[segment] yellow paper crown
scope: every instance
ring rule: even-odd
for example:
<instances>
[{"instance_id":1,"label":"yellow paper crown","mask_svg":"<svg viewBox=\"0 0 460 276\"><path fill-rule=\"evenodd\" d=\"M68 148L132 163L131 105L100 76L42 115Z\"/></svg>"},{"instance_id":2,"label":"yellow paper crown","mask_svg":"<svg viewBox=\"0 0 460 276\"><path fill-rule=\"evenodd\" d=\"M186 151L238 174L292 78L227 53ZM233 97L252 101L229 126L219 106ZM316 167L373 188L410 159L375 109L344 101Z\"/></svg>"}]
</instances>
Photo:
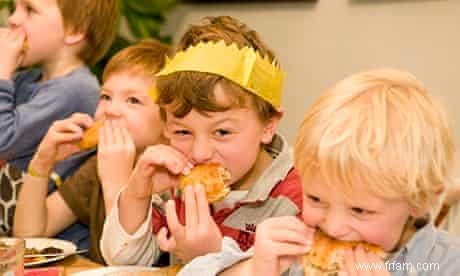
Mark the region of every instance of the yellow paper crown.
<instances>
[{"instance_id":1,"label":"yellow paper crown","mask_svg":"<svg viewBox=\"0 0 460 276\"><path fill-rule=\"evenodd\" d=\"M223 40L218 42L202 42L183 51L179 52L171 59L167 58L165 67L156 76L163 76L182 71L191 71L215 74L226 78L234 82L270 103L277 108L281 105L282 90L285 74L275 61L270 62L268 57L263 57L257 52L253 48L245 47L240 50L236 44L226 45Z\"/></svg>"}]
</instances>

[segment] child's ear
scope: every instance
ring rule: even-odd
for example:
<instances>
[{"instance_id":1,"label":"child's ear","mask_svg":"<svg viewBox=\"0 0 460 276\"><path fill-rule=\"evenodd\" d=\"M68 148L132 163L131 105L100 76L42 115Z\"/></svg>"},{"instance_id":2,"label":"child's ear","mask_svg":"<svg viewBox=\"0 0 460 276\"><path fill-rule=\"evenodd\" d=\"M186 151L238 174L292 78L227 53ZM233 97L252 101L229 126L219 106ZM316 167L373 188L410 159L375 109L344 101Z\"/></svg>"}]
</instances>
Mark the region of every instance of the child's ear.
<instances>
[{"instance_id":1,"label":"child's ear","mask_svg":"<svg viewBox=\"0 0 460 276\"><path fill-rule=\"evenodd\" d=\"M276 131L284 113L284 110L280 108L277 114L271 118L266 122L265 123L262 136L262 141L260 141L264 144L268 144L272 141L274 134L275 136Z\"/></svg>"},{"instance_id":2,"label":"child's ear","mask_svg":"<svg viewBox=\"0 0 460 276\"><path fill-rule=\"evenodd\" d=\"M414 206L410 206L409 209L409 213L411 217L416 218L424 217L426 214L427 213L419 209Z\"/></svg>"},{"instance_id":3,"label":"child's ear","mask_svg":"<svg viewBox=\"0 0 460 276\"><path fill-rule=\"evenodd\" d=\"M81 32L70 31L66 31L66 33L64 39L64 43L68 45L73 45L78 43L84 40L85 38L85 34Z\"/></svg>"}]
</instances>

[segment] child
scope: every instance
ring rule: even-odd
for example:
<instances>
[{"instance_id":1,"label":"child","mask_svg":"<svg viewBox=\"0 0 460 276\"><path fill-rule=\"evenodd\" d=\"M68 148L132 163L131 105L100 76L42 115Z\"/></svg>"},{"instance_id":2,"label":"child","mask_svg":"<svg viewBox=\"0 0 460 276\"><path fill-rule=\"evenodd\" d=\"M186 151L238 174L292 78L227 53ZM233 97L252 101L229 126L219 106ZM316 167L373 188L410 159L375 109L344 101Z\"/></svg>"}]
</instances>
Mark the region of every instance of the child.
<instances>
[{"instance_id":1,"label":"child","mask_svg":"<svg viewBox=\"0 0 460 276\"><path fill-rule=\"evenodd\" d=\"M444 111L427 93L421 84L410 73L389 69L357 73L341 81L320 97L306 114L297 135L295 149L295 164L302 177L304 191L303 224L297 218L275 218L267 221L258 227L254 256L247 267L254 275L279 275L294 257L308 252L312 242L312 229L316 228L339 240L358 240L377 245L389 254L385 261L359 247L345 253L345 265L340 275L460 275L460 242L451 235L435 229L428 215L439 199L439 192L448 179L452 165L454 149L452 134ZM290 275L303 275L301 267L297 265L289 269ZM373 263L375 269L359 270L359 265ZM242 271L237 272L234 266L233 275L241 275ZM231 273L230 269L224 275Z\"/></svg>"},{"instance_id":2,"label":"child","mask_svg":"<svg viewBox=\"0 0 460 276\"><path fill-rule=\"evenodd\" d=\"M235 246L235 254L232 261L237 262L253 244L255 229L260 222L269 217L300 214L301 208L301 190L300 179L293 167L291 156L285 140L275 133L282 114L280 106L283 76L272 53L259 38L256 32L231 17L207 18L203 25L193 26L183 35L176 54L158 75L159 103L166 126L166 135L170 141L170 146L160 145L149 147L138 160L126 188L120 194L119 200L106 220L101 245L105 260L110 264L138 264L151 265L157 260L160 250L172 253L174 257L187 261L210 252L220 252L223 239L231 240ZM165 192L177 184L179 174L188 172L192 166L217 162L230 171L232 177L228 183L232 190L226 198L212 205L210 211L202 185L185 188L183 201ZM206 261L210 265L218 265L218 257ZM154 208L150 212L152 194L154 194ZM247 82L238 78L246 72Z\"/></svg>"},{"instance_id":3,"label":"child","mask_svg":"<svg viewBox=\"0 0 460 276\"><path fill-rule=\"evenodd\" d=\"M17 191L22 183L22 172L26 171L28 164L41 140L53 122L67 117L76 112L93 115L97 104L99 84L86 65L92 65L101 58L112 43L116 30L116 23L119 12L116 0L75 1L71 0L48 0L40 1L16 0L14 13L8 19L8 28L0 28L0 107L1 111L0 116L0 158L8 162L1 172L4 189L9 192L1 194L1 202L0 226L6 233L10 234ZM60 177L66 177L81 160L77 159L60 170ZM18 67L36 66L32 69L15 73Z\"/></svg>"},{"instance_id":4,"label":"child","mask_svg":"<svg viewBox=\"0 0 460 276\"><path fill-rule=\"evenodd\" d=\"M134 156L142 152L148 145L165 142L162 132L163 124L160 118L159 108L149 94L155 83L155 75L163 66L169 47L153 40L146 40L122 50L113 57L105 68L99 104L96 111L95 120L103 122L103 126L99 132L98 154L89 159L51 195L47 196L47 176L51 171L56 162L80 150L75 142L82 138L83 128L89 127L93 122L92 118L85 114L78 113L65 120L55 122L49 130L40 145L30 164L34 174L28 174L18 200L15 218L14 233L18 236L43 236L52 237L78 220L89 226L90 234L90 259L103 263L99 248L99 243L106 211L110 211L114 196L118 191L121 184L126 183L134 162Z\"/></svg>"}]
</instances>

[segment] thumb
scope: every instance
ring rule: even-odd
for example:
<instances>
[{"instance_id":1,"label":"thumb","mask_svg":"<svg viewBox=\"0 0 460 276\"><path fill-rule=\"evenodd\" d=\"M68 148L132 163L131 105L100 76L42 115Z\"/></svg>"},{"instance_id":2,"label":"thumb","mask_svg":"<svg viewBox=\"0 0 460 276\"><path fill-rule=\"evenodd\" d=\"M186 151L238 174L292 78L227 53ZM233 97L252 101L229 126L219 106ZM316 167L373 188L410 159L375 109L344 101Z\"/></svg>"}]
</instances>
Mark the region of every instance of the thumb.
<instances>
[{"instance_id":1,"label":"thumb","mask_svg":"<svg viewBox=\"0 0 460 276\"><path fill-rule=\"evenodd\" d=\"M159 248L163 251L170 252L174 251L176 247L176 242L173 236L167 237L168 233L168 230L165 228L167 227L162 227L158 233L157 232L157 237L156 237Z\"/></svg>"}]
</instances>

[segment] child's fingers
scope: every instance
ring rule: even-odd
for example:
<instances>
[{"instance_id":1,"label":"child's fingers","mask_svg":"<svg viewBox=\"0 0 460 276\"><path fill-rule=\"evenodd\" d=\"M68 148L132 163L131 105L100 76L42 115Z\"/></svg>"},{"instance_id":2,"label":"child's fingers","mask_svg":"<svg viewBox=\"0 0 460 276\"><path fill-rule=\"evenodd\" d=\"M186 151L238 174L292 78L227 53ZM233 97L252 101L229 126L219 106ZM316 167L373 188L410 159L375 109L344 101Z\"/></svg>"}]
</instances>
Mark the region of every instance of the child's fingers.
<instances>
[{"instance_id":1,"label":"child's fingers","mask_svg":"<svg viewBox=\"0 0 460 276\"><path fill-rule=\"evenodd\" d=\"M315 229L309 227L305 225L305 223L298 218L293 216L282 216L284 217L279 217L271 218L266 221L269 225L268 224L268 228L275 229L285 229L298 232L299 234L303 235L307 235L311 237L312 240Z\"/></svg>"},{"instance_id":2,"label":"child's fingers","mask_svg":"<svg viewBox=\"0 0 460 276\"><path fill-rule=\"evenodd\" d=\"M371 275L376 276L389 276L390 274L387 270L384 262L381 258L376 255L372 253L368 253L367 255L370 262L374 264L375 267L381 268L382 269L378 269Z\"/></svg>"},{"instance_id":3,"label":"child's fingers","mask_svg":"<svg viewBox=\"0 0 460 276\"><path fill-rule=\"evenodd\" d=\"M82 135L81 133L69 132L58 132L54 134L54 136L53 140L57 142L58 144L74 142L79 140L80 138L81 140Z\"/></svg>"},{"instance_id":4,"label":"child's fingers","mask_svg":"<svg viewBox=\"0 0 460 276\"><path fill-rule=\"evenodd\" d=\"M127 128L122 125L120 125L120 129L122 138L125 145L128 145L133 148L135 147L134 142Z\"/></svg>"},{"instance_id":5,"label":"child's fingers","mask_svg":"<svg viewBox=\"0 0 460 276\"><path fill-rule=\"evenodd\" d=\"M270 232L269 233L269 237L272 241L281 242L295 243L299 245L302 245L306 247L311 247L312 243L312 239L310 239L307 235L299 233L299 232L288 229L277 229Z\"/></svg>"},{"instance_id":6,"label":"child's fingers","mask_svg":"<svg viewBox=\"0 0 460 276\"><path fill-rule=\"evenodd\" d=\"M83 135L83 131L81 127L69 121L64 121L56 121L50 129L56 133L73 133L78 134L81 136Z\"/></svg>"},{"instance_id":7,"label":"child's fingers","mask_svg":"<svg viewBox=\"0 0 460 276\"><path fill-rule=\"evenodd\" d=\"M200 223L209 221L212 219L209 208L209 204L207 198L205 189L203 185L199 184L194 186L194 191L196 200L198 215L198 222Z\"/></svg>"},{"instance_id":8,"label":"child's fingers","mask_svg":"<svg viewBox=\"0 0 460 276\"><path fill-rule=\"evenodd\" d=\"M164 227L162 227L158 233L156 238L159 248L163 251L170 252L175 250L176 246L176 242L173 236L172 236L168 238L167 235L168 230Z\"/></svg>"},{"instance_id":9,"label":"child's fingers","mask_svg":"<svg viewBox=\"0 0 460 276\"><path fill-rule=\"evenodd\" d=\"M368 254L367 254L362 246L358 246L354 251L355 261L358 264L364 266L369 269L363 269L358 271L359 275L362 276L371 276L375 273L372 272L377 270L368 257Z\"/></svg>"},{"instance_id":10,"label":"child's fingers","mask_svg":"<svg viewBox=\"0 0 460 276\"><path fill-rule=\"evenodd\" d=\"M310 251L310 247L308 247L301 245L286 243L280 243L276 242L272 244L272 246L271 250L272 250L276 251L278 256L295 256L305 254L309 252Z\"/></svg>"},{"instance_id":11,"label":"child's fingers","mask_svg":"<svg viewBox=\"0 0 460 276\"><path fill-rule=\"evenodd\" d=\"M356 276L358 275L356 270L355 265L356 260L355 259L353 250L349 249L348 248L345 252L345 265L342 271L346 271L348 276Z\"/></svg>"},{"instance_id":12,"label":"child's fingers","mask_svg":"<svg viewBox=\"0 0 460 276\"><path fill-rule=\"evenodd\" d=\"M186 227L190 229L194 230L197 228L198 222L198 213L196 200L194 191L193 187L189 185L189 186L185 187L184 192L185 209L186 221Z\"/></svg>"},{"instance_id":13,"label":"child's fingers","mask_svg":"<svg viewBox=\"0 0 460 276\"><path fill-rule=\"evenodd\" d=\"M182 238L184 234L184 226L179 222L176 211L175 206L175 204L173 200L169 200L166 204L166 218L168 226L169 229L172 235L178 239L182 240Z\"/></svg>"},{"instance_id":14,"label":"child's fingers","mask_svg":"<svg viewBox=\"0 0 460 276\"><path fill-rule=\"evenodd\" d=\"M76 124L83 126L85 128L89 128L93 123L94 122L92 118L87 114L80 113L76 113L72 115L70 119Z\"/></svg>"}]
</instances>

